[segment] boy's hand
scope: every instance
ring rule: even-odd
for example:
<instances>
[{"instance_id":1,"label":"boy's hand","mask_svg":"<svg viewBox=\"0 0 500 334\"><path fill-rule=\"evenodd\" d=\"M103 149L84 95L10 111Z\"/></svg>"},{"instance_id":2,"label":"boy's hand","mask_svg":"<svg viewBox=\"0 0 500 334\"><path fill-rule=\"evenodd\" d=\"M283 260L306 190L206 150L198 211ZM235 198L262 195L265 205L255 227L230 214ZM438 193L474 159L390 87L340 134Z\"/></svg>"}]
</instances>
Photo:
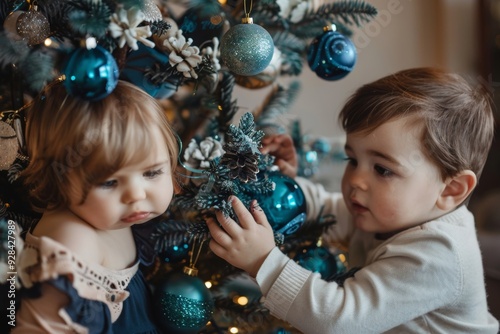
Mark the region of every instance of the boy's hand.
<instances>
[{"instance_id":1,"label":"boy's hand","mask_svg":"<svg viewBox=\"0 0 500 334\"><path fill-rule=\"evenodd\" d=\"M211 249L215 254L228 262L232 265L245 271L253 277L255 277L267 256L275 246L274 236L272 228L269 223L265 214L255 200L251 202L251 208L249 212L237 197L232 196L232 206L240 222L241 226L232 219L224 216L219 210L216 214L218 220L222 227L221 228L213 218L206 221L212 237L209 245Z\"/></svg>"},{"instance_id":2,"label":"boy's hand","mask_svg":"<svg viewBox=\"0 0 500 334\"><path fill-rule=\"evenodd\" d=\"M298 164L297 154L293 143L293 139L289 135L285 134L280 134L278 135L273 135L263 138L262 143L264 147L260 150L264 154L268 154L272 155L276 157L276 163L282 173L288 176L293 178L297 176Z\"/></svg>"}]
</instances>

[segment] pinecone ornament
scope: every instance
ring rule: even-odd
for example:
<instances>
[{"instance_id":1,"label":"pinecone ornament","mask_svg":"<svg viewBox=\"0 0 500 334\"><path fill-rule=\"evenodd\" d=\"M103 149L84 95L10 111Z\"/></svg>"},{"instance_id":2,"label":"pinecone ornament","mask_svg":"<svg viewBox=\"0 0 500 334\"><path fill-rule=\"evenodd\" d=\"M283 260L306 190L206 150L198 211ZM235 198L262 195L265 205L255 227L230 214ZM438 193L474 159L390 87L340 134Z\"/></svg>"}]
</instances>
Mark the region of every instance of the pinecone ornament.
<instances>
[{"instance_id":1,"label":"pinecone ornament","mask_svg":"<svg viewBox=\"0 0 500 334\"><path fill-rule=\"evenodd\" d=\"M226 165L229 169L229 176L232 180L237 178L242 182L246 183L250 181L257 181L257 176L255 175L259 172L258 163L259 159L258 154L251 151L252 150L240 152L233 147L226 145L224 148L226 152L221 159L221 164Z\"/></svg>"}]
</instances>

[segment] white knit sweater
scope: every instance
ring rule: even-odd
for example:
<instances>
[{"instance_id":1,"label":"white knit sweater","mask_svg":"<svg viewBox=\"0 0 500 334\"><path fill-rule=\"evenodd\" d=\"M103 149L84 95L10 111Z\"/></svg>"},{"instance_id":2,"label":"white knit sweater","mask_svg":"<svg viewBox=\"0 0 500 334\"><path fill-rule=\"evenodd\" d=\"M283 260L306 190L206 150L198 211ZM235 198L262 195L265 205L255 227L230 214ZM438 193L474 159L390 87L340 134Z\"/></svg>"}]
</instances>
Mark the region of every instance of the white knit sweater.
<instances>
[{"instance_id":1,"label":"white knit sweater","mask_svg":"<svg viewBox=\"0 0 500 334\"><path fill-rule=\"evenodd\" d=\"M305 333L318 334L337 333L341 334L382 333L486 333L497 334L499 328L498 321L488 312L485 292L482 263L472 214L463 206L440 218L406 230L386 240L377 240L373 234L355 230L350 223L350 217L340 193L327 193L323 187L302 179L297 179L305 194L308 205L308 218L315 218L323 205L323 214L334 214L338 222L323 237L329 241L349 241L349 263L351 267L363 267L353 277L346 280L343 287L323 281L320 276L302 268L276 248L270 253L255 278L265 297L265 304L273 315L284 320Z\"/></svg>"}]
</instances>

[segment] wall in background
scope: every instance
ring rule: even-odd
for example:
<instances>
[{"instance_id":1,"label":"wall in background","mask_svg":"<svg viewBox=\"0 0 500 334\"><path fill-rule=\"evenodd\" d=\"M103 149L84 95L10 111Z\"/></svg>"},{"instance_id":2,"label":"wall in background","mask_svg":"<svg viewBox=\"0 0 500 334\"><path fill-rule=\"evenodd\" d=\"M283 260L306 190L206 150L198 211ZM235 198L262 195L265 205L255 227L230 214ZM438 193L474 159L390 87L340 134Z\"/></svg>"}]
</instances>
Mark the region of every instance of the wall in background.
<instances>
[{"instance_id":1,"label":"wall in background","mask_svg":"<svg viewBox=\"0 0 500 334\"><path fill-rule=\"evenodd\" d=\"M326 81L316 76L306 65L299 78L292 77L281 81L285 85L294 80L301 80L302 91L286 117L299 119L304 133L330 137L343 136L343 132L337 125L337 114L348 97L359 86L396 71L412 67L427 66L439 66L461 73L474 74L477 63L478 46L477 37L477 0L365 0L378 9L379 14L374 20L355 31L352 39L358 50L358 60L353 72L339 81ZM254 110L269 92L269 88L254 90L238 87L234 91L242 112Z\"/></svg>"},{"instance_id":2,"label":"wall in background","mask_svg":"<svg viewBox=\"0 0 500 334\"><path fill-rule=\"evenodd\" d=\"M286 86L292 81L299 80L302 88L300 94L288 113L283 116L283 120L298 119L304 134L314 137L324 137L343 147L344 133L337 123L337 115L348 97L360 86L396 71L414 67L429 66L438 66L476 79L479 75L479 28L478 20L479 4L477 0L365 0L377 8L379 14L374 20L355 30L352 39L358 51L357 63L353 71L346 77L338 81L326 81L316 76L306 64L300 77L280 78L280 83ZM270 91L269 87L258 90L251 90L237 86L234 93L240 107L240 113L252 111L260 105ZM316 176L317 181L323 183L328 190L340 190L340 180L344 167L342 161L323 165Z\"/></svg>"}]
</instances>

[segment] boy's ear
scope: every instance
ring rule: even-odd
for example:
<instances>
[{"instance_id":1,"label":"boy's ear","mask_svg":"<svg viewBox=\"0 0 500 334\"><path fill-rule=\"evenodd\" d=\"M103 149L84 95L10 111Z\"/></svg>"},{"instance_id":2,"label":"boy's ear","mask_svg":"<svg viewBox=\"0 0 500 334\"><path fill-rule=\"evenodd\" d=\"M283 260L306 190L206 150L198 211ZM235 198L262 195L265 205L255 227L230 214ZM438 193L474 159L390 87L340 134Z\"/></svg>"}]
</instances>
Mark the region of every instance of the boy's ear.
<instances>
[{"instance_id":1,"label":"boy's ear","mask_svg":"<svg viewBox=\"0 0 500 334\"><path fill-rule=\"evenodd\" d=\"M450 211L457 207L464 202L471 193L475 187L477 183L477 179L475 173L470 170L466 170L461 172L455 176L448 178L445 182L445 186L440 195L437 201L438 208L444 211Z\"/></svg>"}]
</instances>

